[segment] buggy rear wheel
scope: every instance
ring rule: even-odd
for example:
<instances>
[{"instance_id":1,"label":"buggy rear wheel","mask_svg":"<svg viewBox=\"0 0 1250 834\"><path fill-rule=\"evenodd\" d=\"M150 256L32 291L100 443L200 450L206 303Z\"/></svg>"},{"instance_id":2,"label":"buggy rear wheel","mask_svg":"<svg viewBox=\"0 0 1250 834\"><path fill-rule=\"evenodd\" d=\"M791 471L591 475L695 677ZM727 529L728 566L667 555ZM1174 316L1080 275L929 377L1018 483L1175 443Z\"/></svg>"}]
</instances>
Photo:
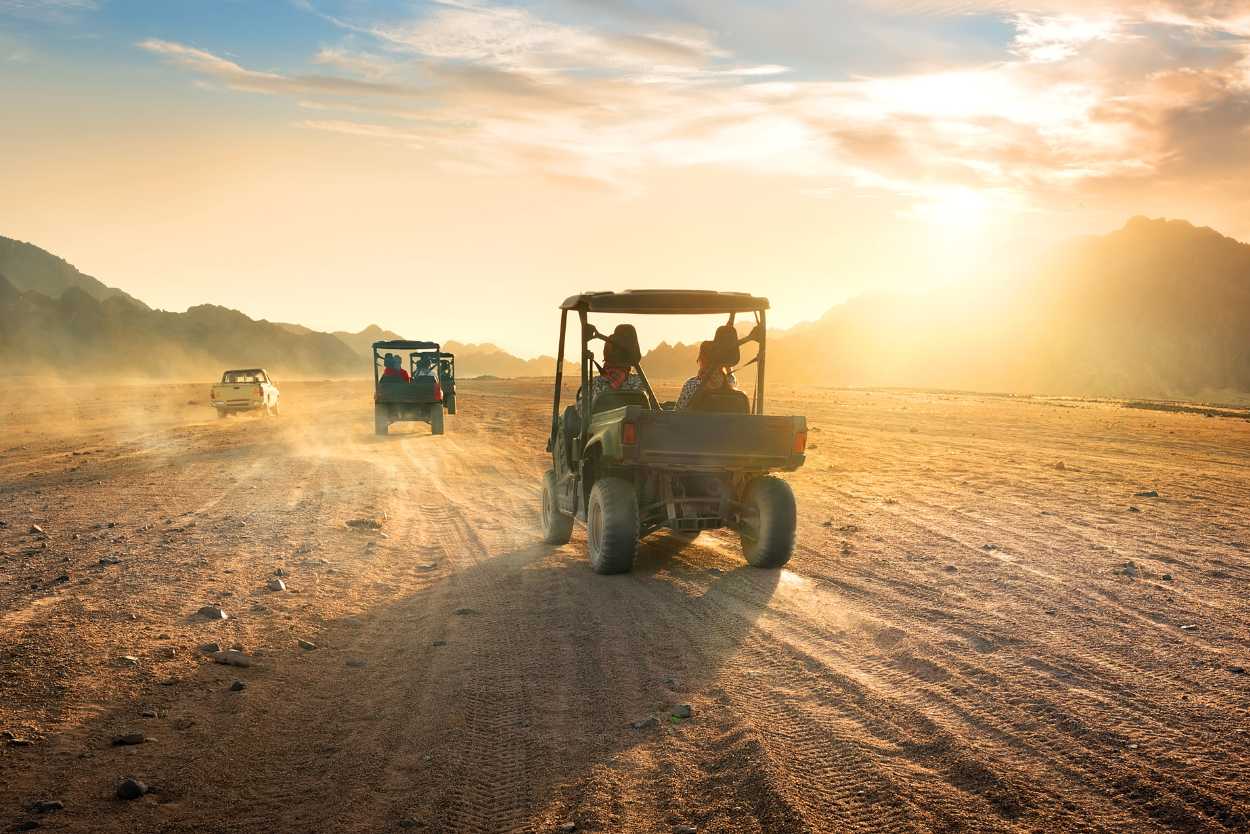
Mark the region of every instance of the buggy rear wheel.
<instances>
[{"instance_id":1,"label":"buggy rear wheel","mask_svg":"<svg viewBox=\"0 0 1250 834\"><path fill-rule=\"evenodd\" d=\"M375 434L379 436L385 436L389 434L389 420L386 411L380 407L375 407Z\"/></svg>"},{"instance_id":2,"label":"buggy rear wheel","mask_svg":"<svg viewBox=\"0 0 1250 834\"><path fill-rule=\"evenodd\" d=\"M218 419L225 419L227 416L227 410L223 408L216 408Z\"/></svg>"},{"instance_id":3,"label":"buggy rear wheel","mask_svg":"<svg viewBox=\"0 0 1250 834\"><path fill-rule=\"evenodd\" d=\"M779 568L785 565L791 557L795 541L796 505L793 491L787 482L772 476L762 476L748 483L743 502L744 507L738 527L743 553L749 564L762 568Z\"/></svg>"},{"instance_id":4,"label":"buggy rear wheel","mask_svg":"<svg viewBox=\"0 0 1250 834\"><path fill-rule=\"evenodd\" d=\"M542 492L541 519L544 543L555 545L564 545L570 540L574 521L572 516L566 515L560 510L557 495L557 484L554 470L548 470L544 475Z\"/></svg>"},{"instance_id":5,"label":"buggy rear wheel","mask_svg":"<svg viewBox=\"0 0 1250 834\"><path fill-rule=\"evenodd\" d=\"M444 411L441 403L435 403L430 406L431 410L430 421L433 435L442 435L444 432Z\"/></svg>"},{"instance_id":6,"label":"buggy rear wheel","mask_svg":"<svg viewBox=\"0 0 1250 834\"><path fill-rule=\"evenodd\" d=\"M636 493L633 484L620 478L606 477L598 480L591 491L587 519L588 556L593 569L599 574L617 574L630 572L637 549L639 528L639 513Z\"/></svg>"}]
</instances>

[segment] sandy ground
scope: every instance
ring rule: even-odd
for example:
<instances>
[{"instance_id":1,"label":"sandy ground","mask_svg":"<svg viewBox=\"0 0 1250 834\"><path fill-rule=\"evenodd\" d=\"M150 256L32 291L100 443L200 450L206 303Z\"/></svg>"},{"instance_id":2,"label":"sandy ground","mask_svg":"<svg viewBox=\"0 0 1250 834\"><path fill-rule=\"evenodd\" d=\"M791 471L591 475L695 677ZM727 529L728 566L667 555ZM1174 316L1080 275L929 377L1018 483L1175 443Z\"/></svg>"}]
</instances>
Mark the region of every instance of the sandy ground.
<instances>
[{"instance_id":1,"label":"sandy ground","mask_svg":"<svg viewBox=\"0 0 1250 834\"><path fill-rule=\"evenodd\" d=\"M0 732L0 829L90 832L473 832L518 831L671 832L687 824L702 832L1250 831L1250 674L1250 471L1250 421L1086 403L893 392L777 392L772 411L806 413L812 428L808 466L791 477L800 505L799 548L786 571L747 569L732 535L647 539L633 575L601 578L587 568L581 531L566 548L540 545L535 526L550 394L538 383L466 382L444 438L417 424L374 438L367 386L312 383L285 386L282 417L214 419L202 385L0 393ZM243 646L255 665L235 669L204 658L199 645ZM137 802L113 799L117 782L132 775L154 789ZM346 520L386 514L380 533L349 530ZM207 623L196 611L220 603L230 619ZM150 738L140 745L114 746L128 732ZM38 800L62 801L62 810L32 811ZM281 568L288 591L265 587ZM693 709L686 721L668 715L680 703Z\"/></svg>"}]
</instances>

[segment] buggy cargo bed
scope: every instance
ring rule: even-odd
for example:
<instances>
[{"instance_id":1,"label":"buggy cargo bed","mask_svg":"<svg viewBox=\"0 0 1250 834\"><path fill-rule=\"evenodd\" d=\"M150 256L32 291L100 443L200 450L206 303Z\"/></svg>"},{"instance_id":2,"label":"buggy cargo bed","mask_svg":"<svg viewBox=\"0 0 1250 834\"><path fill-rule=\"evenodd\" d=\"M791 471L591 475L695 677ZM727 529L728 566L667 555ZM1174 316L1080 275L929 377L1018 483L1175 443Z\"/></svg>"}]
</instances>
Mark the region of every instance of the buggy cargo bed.
<instances>
[{"instance_id":1,"label":"buggy cargo bed","mask_svg":"<svg viewBox=\"0 0 1250 834\"><path fill-rule=\"evenodd\" d=\"M618 452L623 463L644 465L669 469L734 469L748 471L784 470L793 472L805 461L806 417L675 411L653 411L632 405L595 414L592 420L591 435L602 438L605 455L612 457ZM628 433L624 427L632 422L636 443L626 443Z\"/></svg>"}]
</instances>

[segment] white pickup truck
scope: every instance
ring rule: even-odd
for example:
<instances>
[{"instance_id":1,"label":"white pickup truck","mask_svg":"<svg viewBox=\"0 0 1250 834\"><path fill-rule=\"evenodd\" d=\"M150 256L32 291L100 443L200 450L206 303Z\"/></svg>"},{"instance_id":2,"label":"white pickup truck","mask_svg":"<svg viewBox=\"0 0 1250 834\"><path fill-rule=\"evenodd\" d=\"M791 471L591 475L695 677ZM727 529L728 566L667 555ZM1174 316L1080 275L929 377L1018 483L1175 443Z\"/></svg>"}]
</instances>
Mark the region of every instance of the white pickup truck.
<instances>
[{"instance_id":1,"label":"white pickup truck","mask_svg":"<svg viewBox=\"0 0 1250 834\"><path fill-rule=\"evenodd\" d=\"M216 409L219 418L225 418L229 413L259 410L266 415L277 415L279 411L279 390L263 368L227 370L223 375L221 382L212 386L209 403Z\"/></svg>"}]
</instances>

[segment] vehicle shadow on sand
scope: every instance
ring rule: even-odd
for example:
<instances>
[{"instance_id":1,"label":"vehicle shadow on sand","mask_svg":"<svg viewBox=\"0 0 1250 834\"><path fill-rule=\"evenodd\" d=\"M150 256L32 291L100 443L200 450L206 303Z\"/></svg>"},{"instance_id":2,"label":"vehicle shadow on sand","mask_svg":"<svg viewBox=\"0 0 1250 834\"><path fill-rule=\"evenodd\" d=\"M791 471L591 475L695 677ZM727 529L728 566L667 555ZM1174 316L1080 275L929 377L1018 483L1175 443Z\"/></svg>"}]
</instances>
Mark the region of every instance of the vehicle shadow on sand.
<instances>
[{"instance_id":1,"label":"vehicle shadow on sand","mask_svg":"<svg viewBox=\"0 0 1250 834\"><path fill-rule=\"evenodd\" d=\"M185 678L155 694L167 702L156 719L139 719L144 703L121 703L87 724L79 740L97 761L66 773L58 792L71 798L73 811L59 816L65 831L487 831L548 830L549 820L578 815L580 830L610 830L628 822L619 803L604 796L622 792L649 803L672 802L684 789L677 756L715 758L724 739L704 715L725 701L717 677L765 611L779 583L780 572L732 566L719 551L665 534L644 541L632 575L601 577L589 570L580 536L563 549L537 545L479 558L452 556L432 570L395 582L405 588L390 601L324 626L312 651L299 649L294 635L263 649L255 666L241 669L202 662ZM112 783L125 776L137 776L156 788L150 796L128 803L110 798ZM161 741L131 747L109 747L111 737L138 728ZM310 587L315 578L297 568L287 580L293 588ZM719 774L720 781L753 778L745 771ZM688 719L672 717L675 705L694 707ZM236 677L247 685L242 692L229 691ZM790 830L775 819L767 830Z\"/></svg>"}]
</instances>

